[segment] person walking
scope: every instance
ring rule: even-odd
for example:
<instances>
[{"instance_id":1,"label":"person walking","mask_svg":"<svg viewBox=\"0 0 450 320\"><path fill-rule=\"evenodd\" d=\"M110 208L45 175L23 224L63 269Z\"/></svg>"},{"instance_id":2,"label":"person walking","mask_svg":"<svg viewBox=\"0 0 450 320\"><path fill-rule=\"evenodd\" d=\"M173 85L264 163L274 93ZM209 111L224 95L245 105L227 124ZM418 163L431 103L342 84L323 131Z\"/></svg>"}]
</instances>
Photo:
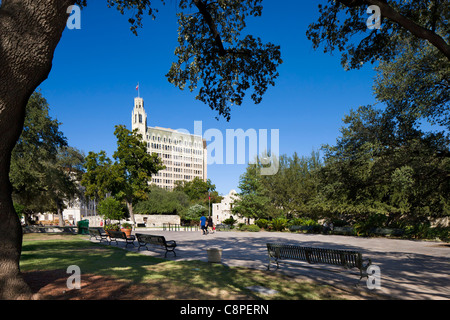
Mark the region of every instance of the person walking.
<instances>
[{"instance_id":1,"label":"person walking","mask_svg":"<svg viewBox=\"0 0 450 320\"><path fill-rule=\"evenodd\" d=\"M208 230L210 227L211 231L212 234L214 229L213 220L211 216L208 218L208 222L207 226ZM209 233L209 230L208 231Z\"/></svg>"},{"instance_id":2,"label":"person walking","mask_svg":"<svg viewBox=\"0 0 450 320\"><path fill-rule=\"evenodd\" d=\"M203 214L200 219L200 223L201 229L203 233L203 235L206 235L207 233L206 218Z\"/></svg>"}]
</instances>

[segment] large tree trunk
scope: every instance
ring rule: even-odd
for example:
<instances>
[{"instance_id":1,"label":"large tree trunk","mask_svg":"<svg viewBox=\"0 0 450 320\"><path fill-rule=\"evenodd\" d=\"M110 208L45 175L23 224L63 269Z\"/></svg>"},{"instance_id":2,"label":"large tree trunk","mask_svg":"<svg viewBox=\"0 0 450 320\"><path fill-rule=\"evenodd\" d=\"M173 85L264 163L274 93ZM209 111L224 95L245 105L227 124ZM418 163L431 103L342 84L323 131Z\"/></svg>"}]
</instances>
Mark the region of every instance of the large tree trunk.
<instances>
[{"instance_id":1,"label":"large tree trunk","mask_svg":"<svg viewBox=\"0 0 450 320\"><path fill-rule=\"evenodd\" d=\"M27 101L35 89L47 78L50 71L54 52L63 32L68 16L66 12L69 5L74 4L75 0L3 0L0 9L0 177L0 299L6 299L31 298L31 291L20 275L19 263L22 246L22 231L19 219L14 209L11 195L12 189L9 180L11 153L22 131Z\"/></svg>"},{"instance_id":2,"label":"large tree trunk","mask_svg":"<svg viewBox=\"0 0 450 320\"><path fill-rule=\"evenodd\" d=\"M65 225L64 219L63 216L63 211L61 202L58 198L56 201L57 206L57 210L58 222L59 227L64 227Z\"/></svg>"},{"instance_id":3,"label":"large tree trunk","mask_svg":"<svg viewBox=\"0 0 450 320\"><path fill-rule=\"evenodd\" d=\"M127 199L126 203L130 216L130 218L134 227L135 224L135 219L133 209L132 201L128 201Z\"/></svg>"}]
</instances>

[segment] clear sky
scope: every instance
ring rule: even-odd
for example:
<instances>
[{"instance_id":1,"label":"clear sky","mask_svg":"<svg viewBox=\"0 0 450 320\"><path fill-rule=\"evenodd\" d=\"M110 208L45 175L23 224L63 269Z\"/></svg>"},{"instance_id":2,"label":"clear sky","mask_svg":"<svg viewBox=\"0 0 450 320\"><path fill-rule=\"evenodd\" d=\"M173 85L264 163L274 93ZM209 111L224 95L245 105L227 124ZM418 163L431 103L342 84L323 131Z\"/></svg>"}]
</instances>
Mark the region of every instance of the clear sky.
<instances>
[{"instance_id":1,"label":"clear sky","mask_svg":"<svg viewBox=\"0 0 450 320\"><path fill-rule=\"evenodd\" d=\"M61 128L71 145L85 152L105 150L111 158L116 148L116 140L113 134L115 125L123 124L130 128L134 99L137 95L136 86L140 82L140 95L144 99L149 125L194 131L194 121L202 121L203 132L209 129L219 129L225 138L226 129L280 130L280 153L291 155L296 152L300 155L310 155L312 150L318 150L322 144L334 144L339 135L342 119L352 109L374 102L372 91L374 73L373 66L368 65L361 70L347 72L340 66L340 54L324 54L321 50L313 51L311 42L306 38L307 26L318 19L317 1L305 1L289 0L284 1L268 0L263 1L264 9L262 17L249 19L245 33L260 37L263 41L281 45L283 63L279 69L280 74L275 87L270 87L260 105L254 105L248 96L242 106L233 108L231 121L215 120L216 112L195 99L195 93L180 90L168 82L165 76L175 58L173 53L177 43L176 1L166 1L166 6L161 6L156 21L146 18L137 38L129 29L128 16L122 16L116 9L108 8L105 1L88 1L88 6L81 13L81 30L65 30L54 57L53 68L48 78L39 88L50 105L51 115L62 123ZM240 175L245 171L246 165L228 164L216 164L208 166L208 176L222 195L237 187Z\"/></svg>"}]
</instances>

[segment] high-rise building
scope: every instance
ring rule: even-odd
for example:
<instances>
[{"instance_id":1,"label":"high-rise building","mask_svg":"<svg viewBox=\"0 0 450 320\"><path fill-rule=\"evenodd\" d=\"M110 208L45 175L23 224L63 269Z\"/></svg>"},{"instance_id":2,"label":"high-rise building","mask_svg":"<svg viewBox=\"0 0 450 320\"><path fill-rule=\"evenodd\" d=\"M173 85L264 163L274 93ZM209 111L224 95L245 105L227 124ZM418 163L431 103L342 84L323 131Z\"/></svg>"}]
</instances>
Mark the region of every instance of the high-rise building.
<instances>
[{"instance_id":1,"label":"high-rise building","mask_svg":"<svg viewBox=\"0 0 450 320\"><path fill-rule=\"evenodd\" d=\"M144 108L144 100L139 97L134 99L134 108L132 114L132 130L138 129L144 140L147 144L149 154L156 153L162 161L166 168L160 171L156 175L152 176L152 183L160 187L171 191L175 186L175 181L191 181L197 177L205 181L207 180L207 149L206 142L201 136L184 133L173 129L157 127L149 127L147 124L147 115Z\"/></svg>"}]
</instances>

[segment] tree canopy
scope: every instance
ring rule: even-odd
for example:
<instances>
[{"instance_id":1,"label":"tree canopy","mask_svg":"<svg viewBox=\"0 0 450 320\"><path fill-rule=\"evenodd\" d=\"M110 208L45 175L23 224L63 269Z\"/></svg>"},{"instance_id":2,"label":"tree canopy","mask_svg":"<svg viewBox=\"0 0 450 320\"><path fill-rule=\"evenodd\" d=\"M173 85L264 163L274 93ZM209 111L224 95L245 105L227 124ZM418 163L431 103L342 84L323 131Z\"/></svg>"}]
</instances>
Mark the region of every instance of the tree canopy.
<instances>
[{"instance_id":1,"label":"tree canopy","mask_svg":"<svg viewBox=\"0 0 450 320\"><path fill-rule=\"evenodd\" d=\"M77 196L79 192L78 183L81 177L84 155L78 150L68 145L66 138L59 128L60 123L49 116L49 105L40 92L34 92L28 103L23 132L12 154L10 177L13 188L13 197L15 202L22 207L22 211L27 218L32 213L57 212L60 216L60 224L62 224L62 209L66 206L67 202Z\"/></svg>"}]
</instances>

